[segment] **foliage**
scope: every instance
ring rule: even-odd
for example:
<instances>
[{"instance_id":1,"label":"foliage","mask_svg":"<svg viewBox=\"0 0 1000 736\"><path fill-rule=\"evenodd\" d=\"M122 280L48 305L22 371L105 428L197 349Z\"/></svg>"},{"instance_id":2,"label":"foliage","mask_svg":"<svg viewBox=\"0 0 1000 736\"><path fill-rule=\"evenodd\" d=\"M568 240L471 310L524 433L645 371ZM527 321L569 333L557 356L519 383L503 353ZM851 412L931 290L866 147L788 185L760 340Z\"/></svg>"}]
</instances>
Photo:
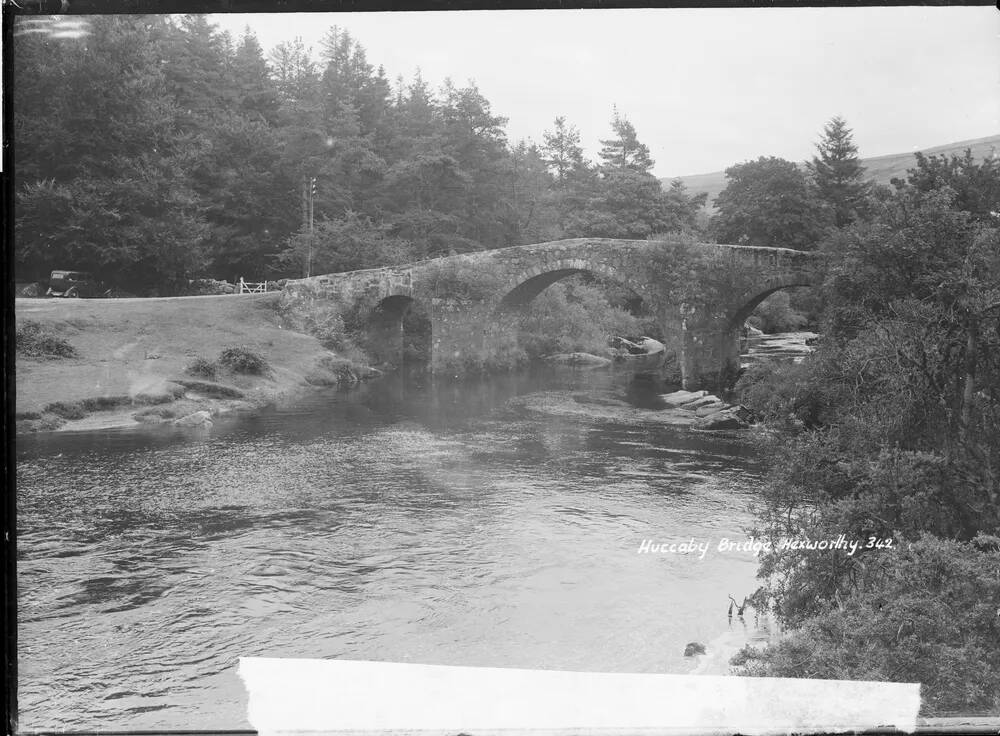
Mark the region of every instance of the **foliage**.
<instances>
[{"instance_id":1,"label":"foliage","mask_svg":"<svg viewBox=\"0 0 1000 736\"><path fill-rule=\"evenodd\" d=\"M562 117L540 145L507 141L504 116L497 114L473 82L461 87L448 81L435 91L419 76L391 85L357 40L341 28L330 28L316 54L299 39L280 44L267 55L249 31L234 42L213 27L207 16L93 16L85 42L48 33L15 33L15 123L16 269L20 280L37 280L56 267L93 270L110 285L145 295L181 293L191 278L268 279L368 267L574 236L644 238L703 229L703 197L691 197L678 182L665 190L650 172L652 160L630 121L616 113L598 167L584 159L578 130Z\"/></svg>"},{"instance_id":2,"label":"foliage","mask_svg":"<svg viewBox=\"0 0 1000 736\"><path fill-rule=\"evenodd\" d=\"M794 163L775 157L761 157L754 161L743 162L726 169L727 185L715 201L718 212L712 222L713 231L720 242L743 245L792 248L799 250L813 249L833 222L831 212L817 197L803 173Z\"/></svg>"},{"instance_id":3,"label":"foliage","mask_svg":"<svg viewBox=\"0 0 1000 736\"><path fill-rule=\"evenodd\" d=\"M521 318L519 328L519 343L531 359L555 353L586 352L603 355L607 352L608 338L613 335L636 335L644 332L642 321L621 307L610 303L604 289L586 282L578 275L553 284L532 300Z\"/></svg>"},{"instance_id":4,"label":"foliage","mask_svg":"<svg viewBox=\"0 0 1000 736\"><path fill-rule=\"evenodd\" d=\"M185 372L192 375L210 379L214 379L218 370L218 365L214 362L202 357L199 357L190 362L185 368Z\"/></svg>"},{"instance_id":5,"label":"foliage","mask_svg":"<svg viewBox=\"0 0 1000 736\"><path fill-rule=\"evenodd\" d=\"M953 155L949 157L916 153L916 166L909 170L905 180L893 179L892 183L899 190L904 190L908 187L923 193L927 193L947 187L955 192L954 207L969 214L976 220L995 227L1000 225L1000 160L994 156L981 161L975 159L968 148L962 156Z\"/></svg>"},{"instance_id":6,"label":"foliage","mask_svg":"<svg viewBox=\"0 0 1000 736\"><path fill-rule=\"evenodd\" d=\"M739 674L832 679L921 682L924 713L998 711L1000 704L1000 649L997 645L1000 584L995 573L1000 560L996 548L983 550L981 545L945 540L926 535L913 542L894 549L877 550L866 556L874 569L868 576L867 587L842 596L785 639L760 651L747 646L733 661Z\"/></svg>"},{"instance_id":7,"label":"foliage","mask_svg":"<svg viewBox=\"0 0 1000 736\"><path fill-rule=\"evenodd\" d=\"M400 263L408 261L407 242L390 235L390 226L376 224L370 219L348 210L341 218L319 222L313 231L300 231L288 239L285 250L279 256L280 261L290 267L301 267L302 276L356 270Z\"/></svg>"},{"instance_id":8,"label":"foliage","mask_svg":"<svg viewBox=\"0 0 1000 736\"><path fill-rule=\"evenodd\" d=\"M84 418L88 413L79 402L53 402L44 407L43 412L53 414L63 419L70 420L76 420Z\"/></svg>"},{"instance_id":9,"label":"foliage","mask_svg":"<svg viewBox=\"0 0 1000 736\"><path fill-rule=\"evenodd\" d=\"M823 138L816 146L818 153L806 166L812 177L820 198L833 209L834 225L842 227L856 220L865 213L872 184L864 180L864 168L858 155L858 150L853 141L853 135L843 118L836 116L824 128Z\"/></svg>"},{"instance_id":10,"label":"foliage","mask_svg":"<svg viewBox=\"0 0 1000 736\"><path fill-rule=\"evenodd\" d=\"M69 358L77 357L78 353L74 347L63 338L53 334L39 323L27 320L17 326L15 337L16 351L18 355L33 357Z\"/></svg>"},{"instance_id":11,"label":"foliage","mask_svg":"<svg viewBox=\"0 0 1000 736\"><path fill-rule=\"evenodd\" d=\"M697 214L704 205L705 195L689 196L681 181L675 181L667 192L663 191L661 182L649 172L653 165L647 146L638 141L634 126L616 111L611 125L617 137L602 141L601 164L594 173L576 172L562 196L562 202L572 207L561 219L565 236L643 239L695 230Z\"/></svg>"},{"instance_id":12,"label":"foliage","mask_svg":"<svg viewBox=\"0 0 1000 736\"><path fill-rule=\"evenodd\" d=\"M911 551L863 550L855 555L776 548L763 556L759 575L769 582L757 595L759 605L770 599L783 622L799 629L768 655L746 654L742 660L752 674L921 679L926 687L928 709L994 708L997 676L995 555L984 558L967 545L979 535L1000 531L999 480L1000 459L1000 237L990 218L967 209L957 192L996 169L988 165L966 168L966 179L926 189L926 161L919 163L907 183L872 200L872 221L859 221L838 232L823 245L832 262L823 287L826 304L820 349L798 366L780 370L778 388L761 374L749 373L741 383L744 400L765 417L796 416L806 428L798 437L778 436L772 445L773 471L762 492L755 533L769 539L892 538L898 547L913 542ZM900 628L902 611L910 613L906 629L919 632L920 642Z\"/></svg>"},{"instance_id":13,"label":"foliage","mask_svg":"<svg viewBox=\"0 0 1000 736\"><path fill-rule=\"evenodd\" d=\"M271 371L265 359L260 355L246 346L234 346L223 349L220 353L218 360L219 365L235 373L254 375L265 375Z\"/></svg>"}]
</instances>

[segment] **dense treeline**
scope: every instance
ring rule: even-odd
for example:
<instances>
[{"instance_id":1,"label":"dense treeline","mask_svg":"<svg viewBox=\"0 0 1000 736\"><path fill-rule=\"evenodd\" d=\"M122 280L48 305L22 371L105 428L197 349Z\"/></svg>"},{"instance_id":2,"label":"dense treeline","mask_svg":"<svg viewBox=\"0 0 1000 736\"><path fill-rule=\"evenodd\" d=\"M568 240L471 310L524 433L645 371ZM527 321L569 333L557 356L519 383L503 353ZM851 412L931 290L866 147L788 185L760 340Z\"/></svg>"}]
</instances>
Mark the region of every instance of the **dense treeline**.
<instances>
[{"instance_id":1,"label":"dense treeline","mask_svg":"<svg viewBox=\"0 0 1000 736\"><path fill-rule=\"evenodd\" d=\"M448 80L436 91L420 78L390 82L351 35L333 26L326 35L316 58L299 40L281 44L267 56L249 30L236 42L198 15L176 19L166 16L95 16L88 19L89 34L80 38L53 38L43 32L15 34L15 90L16 262L20 279L41 279L53 268L91 269L107 281L141 293L177 291L193 276L272 278L351 269L572 236L645 237L694 229L704 197L690 198L680 185L664 190L651 172L653 163L630 122L616 113L596 164L585 160L577 130L560 117L540 144L507 141L504 123L473 83L459 87Z\"/></svg>"}]
</instances>

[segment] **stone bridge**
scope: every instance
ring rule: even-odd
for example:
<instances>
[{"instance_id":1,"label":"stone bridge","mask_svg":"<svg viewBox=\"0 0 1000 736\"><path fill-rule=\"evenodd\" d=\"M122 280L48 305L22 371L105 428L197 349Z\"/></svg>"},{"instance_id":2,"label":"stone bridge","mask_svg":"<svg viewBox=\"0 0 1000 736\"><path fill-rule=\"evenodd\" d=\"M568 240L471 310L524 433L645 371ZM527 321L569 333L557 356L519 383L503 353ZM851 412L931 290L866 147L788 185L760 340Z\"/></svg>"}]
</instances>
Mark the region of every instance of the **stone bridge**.
<instances>
[{"instance_id":1,"label":"stone bridge","mask_svg":"<svg viewBox=\"0 0 1000 736\"><path fill-rule=\"evenodd\" d=\"M403 350L403 318L417 304L431 320L430 369L440 372L475 366L502 365L517 353L517 312L549 285L579 272L605 278L631 289L654 316L665 340L678 359L685 388L723 385L734 378L739 366L739 340L742 323L762 300L778 289L810 285L818 281L820 258L815 254L785 249L682 242L596 239L573 239L456 255L393 267L329 274L287 282L282 298L285 305L302 313L340 314L349 325L363 326L368 338L366 347L381 361L398 364Z\"/></svg>"}]
</instances>

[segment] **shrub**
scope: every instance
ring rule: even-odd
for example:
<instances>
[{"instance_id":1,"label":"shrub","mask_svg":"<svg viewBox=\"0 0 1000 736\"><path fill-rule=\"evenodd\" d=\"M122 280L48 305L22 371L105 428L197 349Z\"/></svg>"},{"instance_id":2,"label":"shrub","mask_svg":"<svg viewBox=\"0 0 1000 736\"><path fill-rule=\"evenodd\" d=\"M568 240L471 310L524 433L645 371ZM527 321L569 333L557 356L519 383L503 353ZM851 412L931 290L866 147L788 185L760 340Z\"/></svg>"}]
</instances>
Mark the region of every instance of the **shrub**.
<instances>
[{"instance_id":1,"label":"shrub","mask_svg":"<svg viewBox=\"0 0 1000 736\"><path fill-rule=\"evenodd\" d=\"M16 352L22 356L39 357L70 358L77 357L78 353L65 339L53 334L39 323L31 321L26 321L16 328Z\"/></svg>"},{"instance_id":2,"label":"shrub","mask_svg":"<svg viewBox=\"0 0 1000 736\"><path fill-rule=\"evenodd\" d=\"M225 368L235 373L251 375L267 375L270 371L270 367L262 356L245 346L226 347L220 354L218 363Z\"/></svg>"},{"instance_id":3,"label":"shrub","mask_svg":"<svg viewBox=\"0 0 1000 736\"><path fill-rule=\"evenodd\" d=\"M84 399L76 403L84 410L88 412L95 411L109 410L121 407L132 403L132 399L128 396L124 395L118 396L109 396L95 397Z\"/></svg>"},{"instance_id":4,"label":"shrub","mask_svg":"<svg viewBox=\"0 0 1000 736\"><path fill-rule=\"evenodd\" d=\"M211 379L215 379L218 368L217 364L214 362L202 357L198 357L186 366L185 372L191 375Z\"/></svg>"},{"instance_id":5,"label":"shrub","mask_svg":"<svg viewBox=\"0 0 1000 736\"><path fill-rule=\"evenodd\" d=\"M908 544L896 539L893 547L867 552L869 584L851 588L849 580L842 583L837 605L830 605L780 641L761 650L748 645L731 660L740 675L755 676L921 682L924 713L930 715L959 711L996 711L1000 706L1000 649L996 645L996 612L1000 606L1000 582L995 575L1000 556L995 550L996 538L978 538L969 544L925 535Z\"/></svg>"},{"instance_id":6,"label":"shrub","mask_svg":"<svg viewBox=\"0 0 1000 736\"><path fill-rule=\"evenodd\" d=\"M607 342L610 335L637 335L646 332L641 320L620 307L612 306L601 287L585 283L580 278L571 278L551 286L536 297L530 304L521 320L519 341L527 354L533 358L549 354L584 351L603 355L607 353Z\"/></svg>"},{"instance_id":7,"label":"shrub","mask_svg":"<svg viewBox=\"0 0 1000 736\"><path fill-rule=\"evenodd\" d=\"M44 412L54 414L64 419L70 420L81 419L85 417L87 412L83 406L78 402L53 402L44 407Z\"/></svg>"}]
</instances>

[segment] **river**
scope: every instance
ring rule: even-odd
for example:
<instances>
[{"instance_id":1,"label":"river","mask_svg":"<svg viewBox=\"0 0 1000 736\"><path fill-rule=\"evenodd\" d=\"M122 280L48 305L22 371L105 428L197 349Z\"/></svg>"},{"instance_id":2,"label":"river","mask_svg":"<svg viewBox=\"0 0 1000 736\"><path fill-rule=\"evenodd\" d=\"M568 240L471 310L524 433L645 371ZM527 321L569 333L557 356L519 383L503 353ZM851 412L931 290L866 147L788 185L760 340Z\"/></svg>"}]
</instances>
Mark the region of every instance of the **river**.
<instances>
[{"instance_id":1,"label":"river","mask_svg":"<svg viewBox=\"0 0 1000 736\"><path fill-rule=\"evenodd\" d=\"M239 656L322 657L444 664L620 672L724 672L724 655L745 641L766 638L766 626L727 618L728 594L741 598L756 589L754 556L717 550L720 539L743 540L762 467L749 440L668 426L528 411L509 400L542 391L570 390L644 406L652 395L620 374L550 369L452 383L391 376L350 391L331 390L254 417L220 419L210 430L132 429L28 435L17 439L19 700L21 729L246 729L246 695L234 669ZM707 543L709 552L639 554L643 541ZM691 640L709 644L709 660L682 656Z\"/></svg>"}]
</instances>

